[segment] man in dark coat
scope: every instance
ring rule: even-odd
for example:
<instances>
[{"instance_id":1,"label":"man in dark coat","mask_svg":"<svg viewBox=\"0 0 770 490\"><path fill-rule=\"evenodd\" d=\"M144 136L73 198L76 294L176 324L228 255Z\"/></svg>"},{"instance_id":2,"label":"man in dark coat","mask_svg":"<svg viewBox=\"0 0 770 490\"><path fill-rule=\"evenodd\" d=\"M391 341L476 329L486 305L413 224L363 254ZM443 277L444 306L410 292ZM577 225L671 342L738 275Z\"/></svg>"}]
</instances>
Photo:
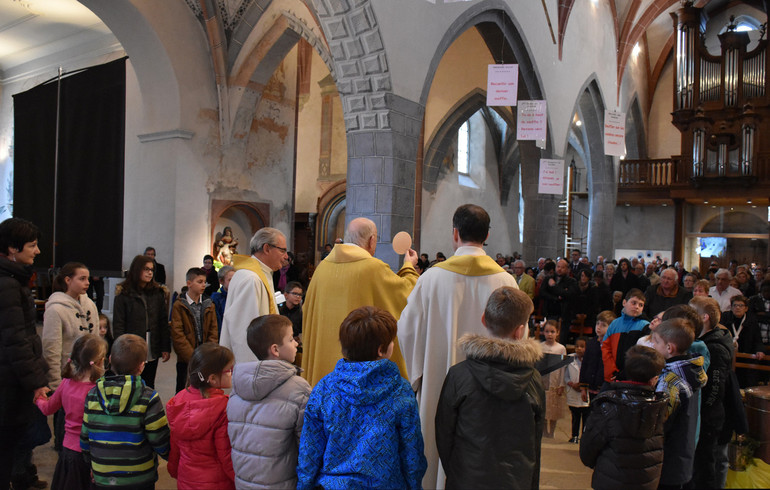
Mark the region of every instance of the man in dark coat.
<instances>
[{"instance_id":1,"label":"man in dark coat","mask_svg":"<svg viewBox=\"0 0 770 490\"><path fill-rule=\"evenodd\" d=\"M656 286L652 286L648 287L645 293L645 303L644 312L647 317L651 319L656 315L672 306L683 304L687 304L692 297L692 293L688 292L678 284L678 277L677 272L673 269L669 268L662 271L660 275L660 283Z\"/></svg>"}]
</instances>

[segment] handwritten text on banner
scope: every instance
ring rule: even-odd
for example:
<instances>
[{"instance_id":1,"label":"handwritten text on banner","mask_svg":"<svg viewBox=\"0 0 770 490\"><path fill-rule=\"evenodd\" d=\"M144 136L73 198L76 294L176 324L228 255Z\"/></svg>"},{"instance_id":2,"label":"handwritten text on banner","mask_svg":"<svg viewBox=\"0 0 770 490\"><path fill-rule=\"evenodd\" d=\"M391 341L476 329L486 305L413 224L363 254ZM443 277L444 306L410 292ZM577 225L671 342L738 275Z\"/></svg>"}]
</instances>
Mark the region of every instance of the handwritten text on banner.
<instances>
[{"instance_id":1,"label":"handwritten text on banner","mask_svg":"<svg viewBox=\"0 0 770 490\"><path fill-rule=\"evenodd\" d=\"M604 125L604 151L605 155L622 156L626 154L625 145L625 114L620 112L605 110Z\"/></svg>"},{"instance_id":2,"label":"handwritten text on banner","mask_svg":"<svg viewBox=\"0 0 770 490\"><path fill-rule=\"evenodd\" d=\"M517 106L518 73L518 64L493 64L488 66L487 106Z\"/></svg>"},{"instance_id":3,"label":"handwritten text on banner","mask_svg":"<svg viewBox=\"0 0 770 490\"><path fill-rule=\"evenodd\" d=\"M539 182L538 193L543 194L553 194L560 195L563 193L564 173L564 160L544 159L540 159Z\"/></svg>"},{"instance_id":4,"label":"handwritten text on banner","mask_svg":"<svg viewBox=\"0 0 770 490\"><path fill-rule=\"evenodd\" d=\"M546 101L542 100L538 101L523 101L518 102L517 133L517 140L545 140L546 136L547 118Z\"/></svg>"}]
</instances>

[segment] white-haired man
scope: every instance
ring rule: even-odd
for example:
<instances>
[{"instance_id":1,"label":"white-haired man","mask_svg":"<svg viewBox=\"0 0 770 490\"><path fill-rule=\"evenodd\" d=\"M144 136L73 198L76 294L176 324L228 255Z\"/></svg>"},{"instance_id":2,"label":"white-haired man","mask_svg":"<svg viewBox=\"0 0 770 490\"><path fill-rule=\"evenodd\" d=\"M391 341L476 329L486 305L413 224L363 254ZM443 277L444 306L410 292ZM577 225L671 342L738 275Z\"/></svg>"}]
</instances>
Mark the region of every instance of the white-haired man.
<instances>
[{"instance_id":1,"label":"white-haired man","mask_svg":"<svg viewBox=\"0 0 770 490\"><path fill-rule=\"evenodd\" d=\"M521 260L516 260L513 264L513 274L518 284L520 290L524 292L532 299L534 299L535 281L531 276L525 273L525 263Z\"/></svg>"},{"instance_id":2,"label":"white-haired man","mask_svg":"<svg viewBox=\"0 0 770 490\"><path fill-rule=\"evenodd\" d=\"M740 290L730 285L730 281L732 280L732 273L727 269L721 268L715 273L716 285L709 288L709 296L717 300L720 306L721 312L731 311L731 297L743 294Z\"/></svg>"},{"instance_id":3,"label":"white-haired man","mask_svg":"<svg viewBox=\"0 0 770 490\"><path fill-rule=\"evenodd\" d=\"M249 242L251 256L233 255L233 266L236 271L230 282L220 338L220 345L227 347L233 351L236 363L255 361L258 359L248 346L246 339L247 328L252 320L262 315L278 313L275 297L272 275L274 271L279 270L288 259L285 234L275 228L265 227L256 232Z\"/></svg>"},{"instance_id":4,"label":"white-haired man","mask_svg":"<svg viewBox=\"0 0 770 490\"><path fill-rule=\"evenodd\" d=\"M343 243L335 245L331 252L318 266L309 285L303 310L303 351L302 366L305 378L314 386L322 377L331 372L342 355L339 339L339 326L351 311L362 306L376 306L389 312L398 319L419 276L414 267L418 259L418 253L410 248L405 255L403 265L396 275L387 264L373 256L377 245L377 229L375 223L367 218L360 217L352 220L348 225ZM398 365L402 375L407 376L404 361L396 339L393 354L390 359Z\"/></svg>"}]
</instances>

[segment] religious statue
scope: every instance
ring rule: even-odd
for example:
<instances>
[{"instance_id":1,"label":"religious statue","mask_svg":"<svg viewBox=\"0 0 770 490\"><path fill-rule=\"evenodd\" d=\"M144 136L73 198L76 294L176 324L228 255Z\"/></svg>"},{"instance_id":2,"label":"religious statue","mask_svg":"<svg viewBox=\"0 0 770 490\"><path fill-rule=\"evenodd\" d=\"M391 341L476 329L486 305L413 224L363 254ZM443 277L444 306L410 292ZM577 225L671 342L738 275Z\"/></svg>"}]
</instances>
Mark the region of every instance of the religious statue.
<instances>
[{"instance_id":1,"label":"religious statue","mask_svg":"<svg viewBox=\"0 0 770 490\"><path fill-rule=\"evenodd\" d=\"M213 256L225 266L231 265L232 255L236 253L236 248L238 244L238 240L234 238L231 227L227 226L223 230L222 232L216 234L213 246Z\"/></svg>"}]
</instances>

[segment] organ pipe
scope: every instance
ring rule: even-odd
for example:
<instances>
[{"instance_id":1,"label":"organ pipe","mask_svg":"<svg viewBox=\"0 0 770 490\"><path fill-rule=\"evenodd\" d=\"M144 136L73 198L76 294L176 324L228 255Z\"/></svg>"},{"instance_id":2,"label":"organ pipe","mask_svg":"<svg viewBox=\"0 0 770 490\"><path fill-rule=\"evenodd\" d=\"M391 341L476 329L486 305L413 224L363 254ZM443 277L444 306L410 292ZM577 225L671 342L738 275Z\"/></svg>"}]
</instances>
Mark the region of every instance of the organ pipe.
<instances>
[{"instance_id":1,"label":"organ pipe","mask_svg":"<svg viewBox=\"0 0 770 490\"><path fill-rule=\"evenodd\" d=\"M705 130L700 128L694 130L693 147L693 177L702 177L704 169L705 143Z\"/></svg>"}]
</instances>

